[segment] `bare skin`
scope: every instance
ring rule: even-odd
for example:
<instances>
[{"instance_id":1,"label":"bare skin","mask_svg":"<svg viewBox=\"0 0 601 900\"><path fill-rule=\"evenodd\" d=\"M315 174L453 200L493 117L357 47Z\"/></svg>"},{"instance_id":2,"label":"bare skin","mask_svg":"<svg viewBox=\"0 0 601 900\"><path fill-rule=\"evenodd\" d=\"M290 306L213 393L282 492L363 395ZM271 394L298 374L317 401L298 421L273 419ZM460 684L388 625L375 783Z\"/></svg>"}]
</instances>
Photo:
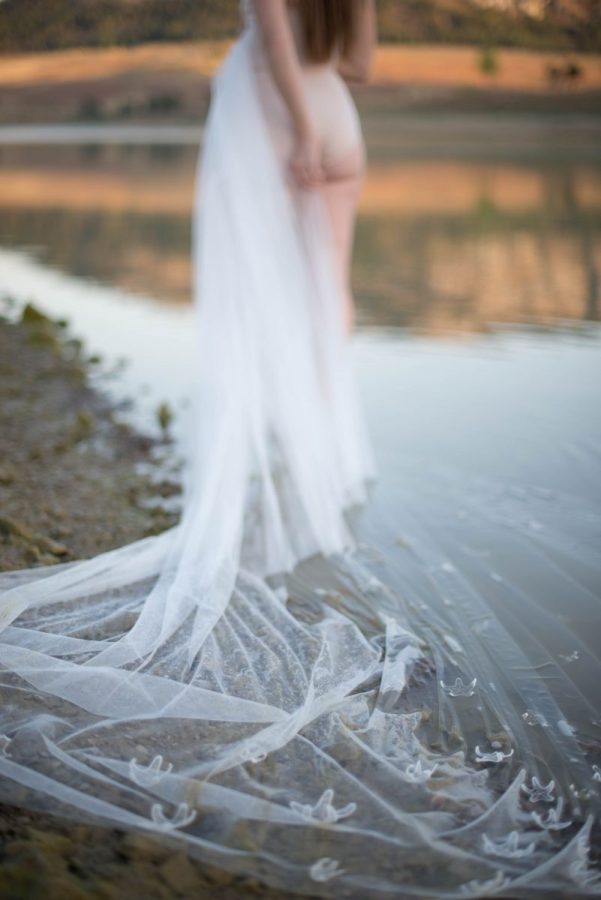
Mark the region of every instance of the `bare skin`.
<instances>
[{"instance_id":1,"label":"bare skin","mask_svg":"<svg viewBox=\"0 0 601 900\"><path fill-rule=\"evenodd\" d=\"M320 141L311 119L304 95L302 80L302 66L298 56L287 12L287 0L254 0L255 13L262 32L265 49L275 83L287 106L294 125L296 138L290 161L291 171L299 186L305 188L315 187L324 181L325 176L321 163L322 155ZM338 60L337 68L341 76L351 84L369 80L376 40L375 0L357 0L360 4L359 25L355 42L343 57Z\"/></svg>"},{"instance_id":2,"label":"bare skin","mask_svg":"<svg viewBox=\"0 0 601 900\"><path fill-rule=\"evenodd\" d=\"M344 324L347 334L353 330L355 311L350 284L350 264L357 202L364 172L364 148L359 135L345 153L338 152L334 159L323 141L323 136L310 112L306 91L306 71L299 56L285 0L253 0L257 20L262 31L263 44L274 84L289 112L293 130L291 146L286 150L293 187L302 190L318 190L322 195L330 219L336 252L335 266L339 285ZM354 44L335 59L335 69L346 82L357 83L369 80L377 38L374 0L352 0L360 4L358 28ZM326 89L322 81L320 91ZM340 97L334 103L344 102Z\"/></svg>"}]
</instances>

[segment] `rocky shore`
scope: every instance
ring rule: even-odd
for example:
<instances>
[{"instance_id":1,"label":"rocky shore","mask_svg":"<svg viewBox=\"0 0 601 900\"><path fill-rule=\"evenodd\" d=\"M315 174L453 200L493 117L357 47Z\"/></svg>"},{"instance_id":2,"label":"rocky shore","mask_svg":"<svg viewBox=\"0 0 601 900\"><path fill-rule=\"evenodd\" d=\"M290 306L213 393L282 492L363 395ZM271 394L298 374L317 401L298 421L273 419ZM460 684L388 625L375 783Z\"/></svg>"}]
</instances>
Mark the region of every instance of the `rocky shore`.
<instances>
[{"instance_id":1,"label":"rocky shore","mask_svg":"<svg viewBox=\"0 0 601 900\"><path fill-rule=\"evenodd\" d=\"M140 434L127 424L114 404L90 383L91 370L101 362L95 357L87 357L80 341L69 334L66 323L50 321L32 305L25 306L19 321L0 320L0 567L5 570L88 557L174 525L177 516L162 505L160 500L180 493L178 481L162 478L159 462L168 450L168 438L162 441Z\"/></svg>"},{"instance_id":2,"label":"rocky shore","mask_svg":"<svg viewBox=\"0 0 601 900\"><path fill-rule=\"evenodd\" d=\"M140 434L124 421L120 409L92 384L91 374L102 362L86 355L84 346L70 334L66 323L51 321L30 304L19 316L0 317L0 568L4 570L43 565L89 556L170 527L179 515L172 502L181 490L176 477L166 475L165 459L174 454L168 438L169 411L156 411L166 436L162 439ZM257 882L207 867L170 846L145 835L73 822L0 804L0 897L6 900L93 900L203 898L265 897L274 900L286 896Z\"/></svg>"}]
</instances>

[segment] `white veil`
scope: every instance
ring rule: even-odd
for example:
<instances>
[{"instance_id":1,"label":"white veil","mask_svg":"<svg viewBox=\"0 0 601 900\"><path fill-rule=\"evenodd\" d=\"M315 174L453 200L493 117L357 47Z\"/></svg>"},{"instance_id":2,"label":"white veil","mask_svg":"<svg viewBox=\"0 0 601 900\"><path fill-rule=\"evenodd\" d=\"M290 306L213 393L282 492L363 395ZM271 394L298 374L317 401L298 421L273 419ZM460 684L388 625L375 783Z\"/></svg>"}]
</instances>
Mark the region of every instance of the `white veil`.
<instances>
[{"instance_id":1,"label":"white veil","mask_svg":"<svg viewBox=\"0 0 601 900\"><path fill-rule=\"evenodd\" d=\"M356 400L342 323L325 212L317 195L292 196L263 118L246 32L216 74L199 176L194 235L198 336L198 362L194 433L181 523L170 531L82 561L0 575L0 772L4 802L163 835L212 863L311 895L378 896L583 896L600 891L587 857L599 799L591 766L548 690L498 620L478 631L479 596L465 595L455 574L440 568L427 614L411 558L398 562L357 542L353 510L364 503L376 470ZM457 652L458 612L471 602L472 620L461 636L464 653ZM545 729L531 728L522 710L544 723ZM443 596L456 602L454 611L438 601Z\"/></svg>"}]
</instances>

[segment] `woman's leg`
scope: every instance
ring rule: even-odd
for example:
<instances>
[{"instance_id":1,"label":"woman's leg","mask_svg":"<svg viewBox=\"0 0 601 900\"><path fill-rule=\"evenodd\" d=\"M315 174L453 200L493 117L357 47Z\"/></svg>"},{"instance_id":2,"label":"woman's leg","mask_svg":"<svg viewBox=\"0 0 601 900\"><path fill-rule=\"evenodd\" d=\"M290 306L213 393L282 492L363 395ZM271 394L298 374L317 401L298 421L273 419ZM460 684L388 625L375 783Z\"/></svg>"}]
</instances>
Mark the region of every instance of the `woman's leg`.
<instances>
[{"instance_id":1,"label":"woman's leg","mask_svg":"<svg viewBox=\"0 0 601 900\"><path fill-rule=\"evenodd\" d=\"M324 143L323 167L327 180L317 189L322 193L331 224L336 252L335 264L346 330L351 332L354 320L354 307L350 286L350 266L357 201L365 169L366 154L357 113L347 88L336 74L327 67L303 71L307 98L316 127ZM272 139L279 157L284 161L289 158L294 142L294 135L289 113L271 78L268 67L257 67L259 93Z\"/></svg>"},{"instance_id":2,"label":"woman's leg","mask_svg":"<svg viewBox=\"0 0 601 900\"><path fill-rule=\"evenodd\" d=\"M326 181L319 189L323 195L331 224L335 246L337 253L335 262L340 291L345 326L347 333L351 333L354 323L354 304L350 284L350 271L357 201L363 179L365 164L365 150L361 143L334 162L329 164L326 169Z\"/></svg>"}]
</instances>

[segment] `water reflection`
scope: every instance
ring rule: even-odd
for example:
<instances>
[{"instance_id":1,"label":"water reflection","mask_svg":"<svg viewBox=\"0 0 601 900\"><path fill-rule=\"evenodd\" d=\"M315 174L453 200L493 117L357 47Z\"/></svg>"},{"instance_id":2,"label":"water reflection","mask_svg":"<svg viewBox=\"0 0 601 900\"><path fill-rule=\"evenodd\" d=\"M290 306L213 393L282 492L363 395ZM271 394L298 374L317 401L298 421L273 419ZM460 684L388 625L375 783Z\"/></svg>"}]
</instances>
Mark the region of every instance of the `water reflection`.
<instances>
[{"instance_id":1,"label":"water reflection","mask_svg":"<svg viewBox=\"0 0 601 900\"><path fill-rule=\"evenodd\" d=\"M356 283L366 324L399 324L435 331L483 329L495 322L531 323L567 319L599 320L599 290L601 203L601 170L585 166L562 164L532 166L463 163L425 163L394 166L391 172L374 171L366 186L362 215L358 223Z\"/></svg>"},{"instance_id":2,"label":"water reflection","mask_svg":"<svg viewBox=\"0 0 601 900\"><path fill-rule=\"evenodd\" d=\"M561 320L598 320L601 258L601 168L587 162L540 160L536 163L435 160L380 160L375 153L361 198L353 275L360 323L366 326L398 325L430 332L485 330L495 323L545 323ZM58 146L4 147L0 152L0 245L21 249L65 272L168 302L187 302L190 297L190 214L197 153L195 146L72 145Z\"/></svg>"},{"instance_id":3,"label":"water reflection","mask_svg":"<svg viewBox=\"0 0 601 900\"><path fill-rule=\"evenodd\" d=\"M601 422L597 413L601 328L593 323L599 319L601 169L590 162L540 156L537 162L438 159L374 157L362 196L353 273L362 327L354 336L352 350L381 476L365 525L398 561L400 595L413 577L411 547L436 544L438 557L450 560L489 601L508 632L529 650L542 644L554 655L580 653L573 680L584 698L594 697L598 681L596 655L601 637L598 610L599 564L598 558ZM49 315L68 318L89 349L110 361L123 356L130 363L114 385L115 395L136 397L132 414L143 428L156 427L156 405L167 400L175 412L175 436L186 447L195 345L190 302L190 213L197 152L193 146L73 146L5 147L0 153L0 291L35 300ZM568 639L547 614L541 628L541 609L572 629ZM572 713L590 730L588 711L579 712L570 698ZM437 597L427 583L424 596Z\"/></svg>"}]
</instances>

